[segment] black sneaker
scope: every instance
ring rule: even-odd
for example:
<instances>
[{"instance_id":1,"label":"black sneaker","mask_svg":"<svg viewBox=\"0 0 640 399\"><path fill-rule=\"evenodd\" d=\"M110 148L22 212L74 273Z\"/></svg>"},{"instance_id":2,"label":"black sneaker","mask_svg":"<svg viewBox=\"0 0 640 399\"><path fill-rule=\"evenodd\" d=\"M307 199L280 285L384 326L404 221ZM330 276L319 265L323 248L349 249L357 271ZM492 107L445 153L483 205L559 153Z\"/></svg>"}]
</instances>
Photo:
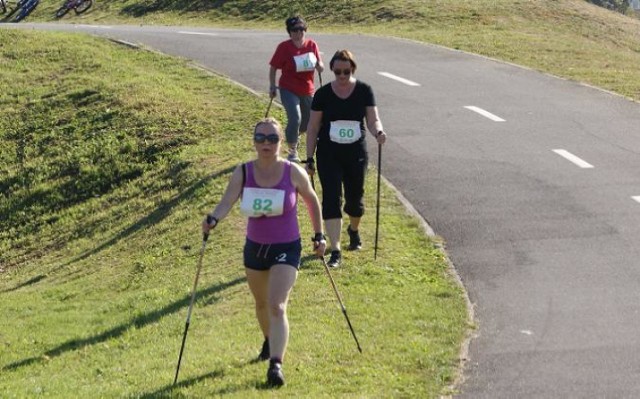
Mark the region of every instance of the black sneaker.
<instances>
[{"instance_id":1,"label":"black sneaker","mask_svg":"<svg viewBox=\"0 0 640 399\"><path fill-rule=\"evenodd\" d=\"M347 228L347 232L349 236L350 240L350 243L348 249L351 250L357 250L361 249L362 244L359 233L360 232L351 230L350 224Z\"/></svg>"},{"instance_id":2,"label":"black sneaker","mask_svg":"<svg viewBox=\"0 0 640 399\"><path fill-rule=\"evenodd\" d=\"M266 337L261 350L261 351L258 356L258 360L262 361L269 360L270 356L270 351L269 342L267 338Z\"/></svg>"},{"instance_id":3,"label":"black sneaker","mask_svg":"<svg viewBox=\"0 0 640 399\"><path fill-rule=\"evenodd\" d=\"M271 361L267 373L267 385L274 387L279 387L285 385L284 376L282 370L282 364L278 362Z\"/></svg>"},{"instance_id":4,"label":"black sneaker","mask_svg":"<svg viewBox=\"0 0 640 399\"><path fill-rule=\"evenodd\" d=\"M340 265L341 257L341 251L339 250L333 250L331 253L329 261L327 264L329 267L334 268L338 267Z\"/></svg>"}]
</instances>

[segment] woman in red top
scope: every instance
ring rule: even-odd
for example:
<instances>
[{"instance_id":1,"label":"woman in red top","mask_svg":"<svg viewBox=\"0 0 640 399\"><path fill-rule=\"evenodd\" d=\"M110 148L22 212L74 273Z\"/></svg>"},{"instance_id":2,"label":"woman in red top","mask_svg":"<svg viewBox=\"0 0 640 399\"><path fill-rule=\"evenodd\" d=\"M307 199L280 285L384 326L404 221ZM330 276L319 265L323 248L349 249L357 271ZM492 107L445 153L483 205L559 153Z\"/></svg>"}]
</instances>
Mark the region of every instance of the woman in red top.
<instances>
[{"instance_id":1,"label":"woman in red top","mask_svg":"<svg viewBox=\"0 0 640 399\"><path fill-rule=\"evenodd\" d=\"M301 161L297 152L299 134L305 132L307 127L314 90L314 70L323 71L324 67L317 44L311 39L305 37L307 26L305 21L299 16L286 19L286 29L291 39L281 42L278 46L270 61L270 69L269 73L270 87L269 93L271 98L275 98L277 89L280 89L281 100L287 114L287 123L285 134L289 149L288 160L297 162ZM278 86L276 86L276 70L281 70L281 73Z\"/></svg>"}]
</instances>

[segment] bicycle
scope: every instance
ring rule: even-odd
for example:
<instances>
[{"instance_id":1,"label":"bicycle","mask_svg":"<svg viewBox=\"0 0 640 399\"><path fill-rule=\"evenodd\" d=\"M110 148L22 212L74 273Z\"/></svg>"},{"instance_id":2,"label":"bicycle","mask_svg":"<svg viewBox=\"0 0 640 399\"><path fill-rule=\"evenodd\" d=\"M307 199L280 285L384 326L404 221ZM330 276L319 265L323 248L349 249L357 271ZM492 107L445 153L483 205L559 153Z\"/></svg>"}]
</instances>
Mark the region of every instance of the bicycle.
<instances>
[{"instance_id":1,"label":"bicycle","mask_svg":"<svg viewBox=\"0 0 640 399\"><path fill-rule=\"evenodd\" d=\"M69 10L74 9L75 13L78 15L88 10L92 5L92 0L66 0L64 4L57 10L55 14L56 18L61 18L66 15Z\"/></svg>"},{"instance_id":2,"label":"bicycle","mask_svg":"<svg viewBox=\"0 0 640 399\"><path fill-rule=\"evenodd\" d=\"M31 13L39 4L40 0L20 0L17 4L18 13L15 18L13 22L19 22Z\"/></svg>"}]
</instances>

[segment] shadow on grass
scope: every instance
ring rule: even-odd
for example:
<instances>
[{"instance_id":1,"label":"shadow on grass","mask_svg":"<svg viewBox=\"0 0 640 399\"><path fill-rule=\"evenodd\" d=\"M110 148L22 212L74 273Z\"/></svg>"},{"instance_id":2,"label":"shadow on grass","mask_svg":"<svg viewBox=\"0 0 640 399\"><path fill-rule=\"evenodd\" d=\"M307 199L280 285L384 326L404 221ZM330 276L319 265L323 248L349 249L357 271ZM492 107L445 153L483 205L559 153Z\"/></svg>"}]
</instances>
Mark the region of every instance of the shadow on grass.
<instances>
[{"instance_id":1,"label":"shadow on grass","mask_svg":"<svg viewBox=\"0 0 640 399\"><path fill-rule=\"evenodd\" d=\"M216 10L223 12L226 1L222 0L153 0L151 1L140 1L122 8L121 13L122 14L134 17L141 17L151 13L166 11L183 12L198 12ZM248 2L244 7L237 7L241 13L248 14L255 6L254 2Z\"/></svg>"},{"instance_id":2,"label":"shadow on grass","mask_svg":"<svg viewBox=\"0 0 640 399\"><path fill-rule=\"evenodd\" d=\"M0 292L1 293L5 293L15 291L22 288L36 283L40 281L46 277L45 275L39 275L37 276L32 278L12 288L1 291Z\"/></svg>"},{"instance_id":3,"label":"shadow on grass","mask_svg":"<svg viewBox=\"0 0 640 399\"><path fill-rule=\"evenodd\" d=\"M41 362L44 359L56 357L68 352L78 350L88 346L104 342L108 340L122 336L128 330L133 327L138 329L147 325L153 323L170 314L175 313L179 310L189 305L191 297L191 293L182 299L157 310L137 317L127 323L117 326L98 335L86 338L70 340L44 353L38 357L33 357L12 363L3 367L2 371L9 371ZM199 297L212 295L246 281L246 277L240 277L228 282L223 283L198 291L196 295ZM216 301L206 301L212 303Z\"/></svg>"},{"instance_id":4,"label":"shadow on grass","mask_svg":"<svg viewBox=\"0 0 640 399\"><path fill-rule=\"evenodd\" d=\"M209 379L214 379L222 377L224 374L223 370L220 369L215 371L208 373L192 378L180 381L176 384L167 385L153 392L146 393L134 396L137 398L142 399L167 398L172 398L176 397L174 390L180 388L184 388L198 383L201 381Z\"/></svg>"},{"instance_id":5,"label":"shadow on grass","mask_svg":"<svg viewBox=\"0 0 640 399\"><path fill-rule=\"evenodd\" d=\"M253 359L245 362L236 362L230 365L228 364L223 368L195 377L184 380L179 379L177 385L169 384L157 390L152 392L137 394L133 397L142 399L163 398L190 397L175 391L180 388L189 387L205 380L222 378L225 374L225 368L231 366L238 369L253 364L260 362L267 364L269 363ZM210 396L222 396L244 390L248 388L244 383L239 385L226 386L213 392L212 391ZM274 389L265 382L256 383L255 388L260 390L265 389Z\"/></svg>"},{"instance_id":6,"label":"shadow on grass","mask_svg":"<svg viewBox=\"0 0 640 399\"><path fill-rule=\"evenodd\" d=\"M171 214L173 209L185 201L189 199L200 189L212 180L224 175L230 173L235 169L236 165L227 168L211 174L205 177L160 206L150 214L142 218L125 229L107 241L92 249L85 252L50 271L48 274L52 274L72 264L83 260L102 251L131 236L140 230L147 228L159 223Z\"/></svg>"}]
</instances>

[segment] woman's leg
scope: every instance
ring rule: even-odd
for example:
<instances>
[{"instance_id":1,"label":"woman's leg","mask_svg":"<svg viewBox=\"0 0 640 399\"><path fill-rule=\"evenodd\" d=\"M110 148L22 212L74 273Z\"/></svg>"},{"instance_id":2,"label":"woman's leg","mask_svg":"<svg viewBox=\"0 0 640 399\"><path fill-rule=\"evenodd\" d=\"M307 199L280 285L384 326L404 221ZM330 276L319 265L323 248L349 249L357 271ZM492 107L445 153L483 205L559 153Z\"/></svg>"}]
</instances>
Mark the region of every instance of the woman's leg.
<instances>
[{"instance_id":1,"label":"woman's leg","mask_svg":"<svg viewBox=\"0 0 640 399\"><path fill-rule=\"evenodd\" d=\"M329 238L330 248L333 252L335 250L340 251L341 247L340 243L342 224L342 218L335 218L333 219L329 219L325 220L325 227L328 239Z\"/></svg>"},{"instance_id":2,"label":"woman's leg","mask_svg":"<svg viewBox=\"0 0 640 399\"><path fill-rule=\"evenodd\" d=\"M367 170L368 156L364 147L362 147L350 154L349 162L350 166L345 168L344 178L344 193L345 201L344 210L349 216L350 224L347 228L350 241L348 248L350 250L357 250L361 248L362 244L359 232L359 225L365 209L363 198L364 196L364 187L366 174Z\"/></svg>"},{"instance_id":3,"label":"woman's leg","mask_svg":"<svg viewBox=\"0 0 640 399\"><path fill-rule=\"evenodd\" d=\"M287 124L285 128L285 134L289 149L289 160L295 161L295 157L299 162L299 158L297 154L297 148L299 131L301 124L301 117L302 119L300 104L300 97L288 90L280 89L281 100L287 115Z\"/></svg>"},{"instance_id":4,"label":"woman's leg","mask_svg":"<svg viewBox=\"0 0 640 399\"><path fill-rule=\"evenodd\" d=\"M269 284L269 277L270 271L255 270L247 268L245 268L248 284L255 301L255 312L262 332L265 338L269 336L269 331L270 327L269 320L269 308L268 304Z\"/></svg>"},{"instance_id":5,"label":"woman's leg","mask_svg":"<svg viewBox=\"0 0 640 399\"><path fill-rule=\"evenodd\" d=\"M268 291L269 316L269 341L272 361L277 361L282 362L286 351L286 347L288 342L289 330L288 320L286 311L289 295L297 277L297 269L291 265L283 264L277 264L271 267L269 274Z\"/></svg>"}]
</instances>

